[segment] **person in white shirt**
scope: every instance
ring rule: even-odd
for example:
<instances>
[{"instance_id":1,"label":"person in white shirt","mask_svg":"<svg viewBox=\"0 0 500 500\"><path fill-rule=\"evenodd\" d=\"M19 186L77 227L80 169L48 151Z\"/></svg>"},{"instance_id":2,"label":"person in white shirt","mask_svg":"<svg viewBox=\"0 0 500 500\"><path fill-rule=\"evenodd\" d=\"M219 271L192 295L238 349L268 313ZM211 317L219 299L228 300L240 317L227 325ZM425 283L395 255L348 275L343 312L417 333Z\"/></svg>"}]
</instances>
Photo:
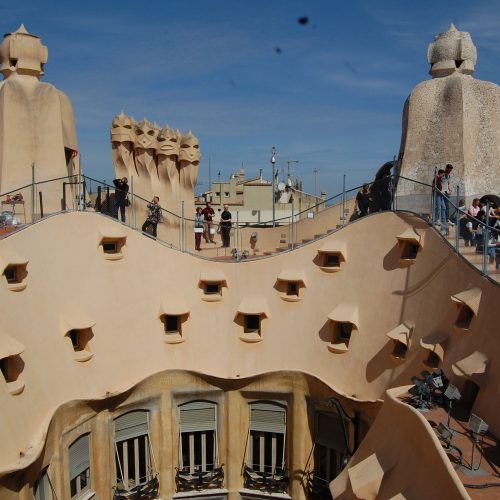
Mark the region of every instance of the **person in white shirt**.
<instances>
[{"instance_id":1,"label":"person in white shirt","mask_svg":"<svg viewBox=\"0 0 500 500\"><path fill-rule=\"evenodd\" d=\"M468 210L469 215L470 215L473 217L477 217L478 214L481 209L480 201L478 198L474 198L476 199L473 199L472 203Z\"/></svg>"},{"instance_id":2,"label":"person in white shirt","mask_svg":"<svg viewBox=\"0 0 500 500\"><path fill-rule=\"evenodd\" d=\"M453 226L455 224L450 219L450 209L451 205L450 203L450 199L453 194L452 178L451 173L454 167L450 164L447 164L445 168L445 173L442 179L443 191L445 196L444 198L446 214L446 219L449 225Z\"/></svg>"}]
</instances>

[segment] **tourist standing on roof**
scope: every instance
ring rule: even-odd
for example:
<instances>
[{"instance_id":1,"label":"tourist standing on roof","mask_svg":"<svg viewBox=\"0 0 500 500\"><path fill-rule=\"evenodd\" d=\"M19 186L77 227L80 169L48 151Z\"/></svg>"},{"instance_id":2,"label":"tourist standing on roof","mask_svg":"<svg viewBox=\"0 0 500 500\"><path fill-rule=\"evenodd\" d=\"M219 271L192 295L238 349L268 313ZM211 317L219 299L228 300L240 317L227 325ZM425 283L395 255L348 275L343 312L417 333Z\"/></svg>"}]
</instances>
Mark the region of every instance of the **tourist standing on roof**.
<instances>
[{"instance_id":1,"label":"tourist standing on roof","mask_svg":"<svg viewBox=\"0 0 500 500\"><path fill-rule=\"evenodd\" d=\"M203 234L204 238L207 243L214 243L215 245L214 236L215 232L213 220L215 214L214 210L211 205L211 203L207 201L206 206L202 211L204 218L204 226L205 230Z\"/></svg>"},{"instance_id":2,"label":"tourist standing on roof","mask_svg":"<svg viewBox=\"0 0 500 500\"><path fill-rule=\"evenodd\" d=\"M445 168L445 173L442 180L443 188L443 192L445 196L444 199L446 211L446 217L447 223L453 226L455 224L451 220L450 211L451 205L450 200L453 193L452 179L452 175L451 175L453 168L452 164L447 164Z\"/></svg>"},{"instance_id":3,"label":"tourist standing on roof","mask_svg":"<svg viewBox=\"0 0 500 500\"><path fill-rule=\"evenodd\" d=\"M147 205L148 210L148 214L147 218L142 227L142 231L145 233L150 226L152 229L152 233L153 237L157 238L157 224L163 222L162 210L159 204L159 197L155 196L152 200L152 202Z\"/></svg>"},{"instance_id":4,"label":"tourist standing on roof","mask_svg":"<svg viewBox=\"0 0 500 500\"><path fill-rule=\"evenodd\" d=\"M387 171L382 178L380 187L381 191L381 210L384 211L391 210L392 202L392 179L391 172Z\"/></svg>"},{"instance_id":5,"label":"tourist standing on roof","mask_svg":"<svg viewBox=\"0 0 500 500\"><path fill-rule=\"evenodd\" d=\"M356 199L356 208L358 212L359 217L362 217L368 214L368 212L370 201L370 195L369 184L365 183L357 194Z\"/></svg>"},{"instance_id":6,"label":"tourist standing on roof","mask_svg":"<svg viewBox=\"0 0 500 500\"><path fill-rule=\"evenodd\" d=\"M388 210L391 210L392 200L392 181L391 170L395 164L392 160L384 164L378 171L372 184L370 191L370 202L369 209L370 213Z\"/></svg>"},{"instance_id":7,"label":"tourist standing on roof","mask_svg":"<svg viewBox=\"0 0 500 500\"><path fill-rule=\"evenodd\" d=\"M437 225L441 225L441 232L444 236L448 234L448 225L446 217L445 197L443 193L443 178L445 174L445 170L439 169L437 174L434 180L433 186L434 190L434 212L435 210L434 219L434 223Z\"/></svg>"},{"instance_id":8,"label":"tourist standing on roof","mask_svg":"<svg viewBox=\"0 0 500 500\"><path fill-rule=\"evenodd\" d=\"M113 214L114 218L118 219L118 212L120 209L121 220L124 224L126 220L125 213L125 207L128 206L128 197L129 187L127 178L125 177L119 179L114 179L113 183L115 186L115 193L113 209Z\"/></svg>"},{"instance_id":9,"label":"tourist standing on roof","mask_svg":"<svg viewBox=\"0 0 500 500\"><path fill-rule=\"evenodd\" d=\"M220 225L219 223L222 239L222 247L226 248L230 247L230 234L232 222L232 216L228 209L228 205L226 203L223 207L224 209L221 215Z\"/></svg>"},{"instance_id":10,"label":"tourist standing on roof","mask_svg":"<svg viewBox=\"0 0 500 500\"><path fill-rule=\"evenodd\" d=\"M457 219L459 234L464 240L465 246L471 246L474 238L474 234L472 231L472 223L466 211L465 199L460 199L459 204L459 209L457 212L458 221Z\"/></svg>"},{"instance_id":11,"label":"tourist standing on roof","mask_svg":"<svg viewBox=\"0 0 500 500\"><path fill-rule=\"evenodd\" d=\"M197 251L201 251L201 238L204 231L204 218L203 211L201 207L197 207L196 209L194 229L195 235L195 248Z\"/></svg>"}]
</instances>

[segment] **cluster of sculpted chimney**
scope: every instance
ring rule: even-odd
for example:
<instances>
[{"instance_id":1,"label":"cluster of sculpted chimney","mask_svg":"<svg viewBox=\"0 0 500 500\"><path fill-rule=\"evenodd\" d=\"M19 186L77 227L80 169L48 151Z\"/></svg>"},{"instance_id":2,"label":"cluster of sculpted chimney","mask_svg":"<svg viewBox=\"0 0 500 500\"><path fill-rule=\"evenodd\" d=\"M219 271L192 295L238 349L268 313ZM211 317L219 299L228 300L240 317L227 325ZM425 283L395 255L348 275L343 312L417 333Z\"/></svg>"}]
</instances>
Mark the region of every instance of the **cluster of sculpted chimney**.
<instances>
[{"instance_id":1,"label":"cluster of sculpted chimney","mask_svg":"<svg viewBox=\"0 0 500 500\"><path fill-rule=\"evenodd\" d=\"M156 196L160 197L160 203L166 210L180 215L182 202L184 202L184 211L187 218L194 218L194 188L197 181L200 156L199 141L190 130L185 136L178 130L173 130L170 126L161 127L145 119L138 122L122 112L113 119L110 133L113 160L117 177L127 177L130 185L132 177L134 194L149 200ZM167 213L165 222L178 225L179 219Z\"/></svg>"}]
</instances>

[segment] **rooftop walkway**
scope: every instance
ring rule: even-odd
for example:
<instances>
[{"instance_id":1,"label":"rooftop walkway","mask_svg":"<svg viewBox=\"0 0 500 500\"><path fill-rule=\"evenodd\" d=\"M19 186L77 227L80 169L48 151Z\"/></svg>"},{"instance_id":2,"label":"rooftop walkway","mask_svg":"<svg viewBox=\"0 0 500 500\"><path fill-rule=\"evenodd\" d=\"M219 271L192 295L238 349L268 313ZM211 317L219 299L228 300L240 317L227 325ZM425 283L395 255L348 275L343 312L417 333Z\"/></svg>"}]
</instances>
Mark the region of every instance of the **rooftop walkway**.
<instances>
[{"instance_id":1,"label":"rooftop walkway","mask_svg":"<svg viewBox=\"0 0 500 500\"><path fill-rule=\"evenodd\" d=\"M296 249L320 239L345 227L340 225L337 218L332 217L332 227L328 227L322 232L317 232L313 235L307 235L307 237L301 238L299 233L295 244L288 243L274 248L248 250L248 255L244 260L253 260L278 254ZM235 260L232 255L232 248L222 248L219 240L215 244L202 242L200 252L189 250L193 254L210 260L231 262ZM463 240L459 238L459 254L481 273L483 273L483 253L477 253L474 246L466 247ZM500 269L496 269L496 264L490 259L488 259L487 270L486 276L500 284ZM15 227L0 228L0 240L30 225L28 224L22 224ZM455 227L449 227L449 234L445 239L455 250L456 244L456 240ZM259 228L258 231L275 231L280 228ZM286 226L282 226L281 230L286 232ZM331 207L324 212L326 212L337 207ZM372 214L366 217L376 216L378 214ZM101 215L109 220L109 216ZM302 225L308 221L301 221ZM145 237L152 237L143 233ZM165 243L159 240L160 243Z\"/></svg>"},{"instance_id":2,"label":"rooftop walkway","mask_svg":"<svg viewBox=\"0 0 500 500\"><path fill-rule=\"evenodd\" d=\"M487 499L500 498L500 443L494 435L488 432L479 438L477 446L472 457L473 441L473 436L467 425L471 411L470 404L457 403L451 411L450 426L454 434L449 443L455 448L448 448L444 442L443 447L449 460L458 476L472 499ZM447 425L448 414L443 407L437 406L422 414L434 430L439 439L438 424ZM406 394L401 398L404 402L410 396ZM469 469L478 469L473 471ZM460 459L460 451L462 454Z\"/></svg>"},{"instance_id":3,"label":"rooftop walkway","mask_svg":"<svg viewBox=\"0 0 500 500\"><path fill-rule=\"evenodd\" d=\"M469 262L481 272L483 271L483 254L477 252L475 246L466 246L462 238L459 238L459 253ZM500 283L500 269L496 269L495 263L490 259L488 259L487 273L489 277ZM455 231L456 227L450 227L449 234L446 239L454 248L456 241L456 235Z\"/></svg>"}]
</instances>

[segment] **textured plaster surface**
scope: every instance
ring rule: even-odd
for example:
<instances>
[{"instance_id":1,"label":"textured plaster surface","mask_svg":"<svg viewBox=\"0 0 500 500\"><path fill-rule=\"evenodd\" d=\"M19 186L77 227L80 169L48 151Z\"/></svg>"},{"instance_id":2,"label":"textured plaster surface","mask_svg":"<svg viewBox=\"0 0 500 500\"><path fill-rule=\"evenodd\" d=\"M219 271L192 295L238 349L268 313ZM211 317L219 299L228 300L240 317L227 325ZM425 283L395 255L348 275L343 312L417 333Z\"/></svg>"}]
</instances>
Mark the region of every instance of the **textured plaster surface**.
<instances>
[{"instance_id":1,"label":"textured plaster surface","mask_svg":"<svg viewBox=\"0 0 500 500\"><path fill-rule=\"evenodd\" d=\"M310 373L338 392L363 401L381 398L387 388L409 382L411 376L423 370L427 353L418 340L437 334L447 337L443 368L451 376L451 365L479 348L496 358L498 345L490 340L496 321L494 304L498 301L498 288L480 275L452 251L434 231L415 217L387 213L371 216L296 251L261 260L237 264L206 261L164 247L97 214L71 213L49 218L0 242L0 254L14 253L27 259L27 286L21 293L0 288L3 331L27 347L22 355L24 366L19 378L26 384L21 395L13 396L6 390L0 392L2 412L0 467L4 472L24 467L38 455L48 425L56 408L74 399L101 399L124 391L151 374L168 369L190 370L226 379L249 377L270 371L292 370ZM334 337L329 314L339 304L356 305L359 313L359 328L353 333L347 353L336 354L327 349ZM254 297L267 304L267 318L262 320L261 343L242 342L243 328L236 311L243 299ZM481 391L474 408L488 421L493 432L498 432L500 424L494 402L498 389L499 371L493 362L484 377L480 377ZM87 349L94 355L87 363L76 362L64 330L68 320L84 316L96 324ZM474 285L483 289L479 311L466 334L455 329L457 307L450 297ZM182 328L183 343L167 344L160 316L163 305L181 299L190 312ZM392 343L385 334L403 322L415 323L411 347L404 363L395 365L391 357ZM301 290L301 301L285 302L275 285L282 269L303 271L307 286ZM199 284L201 272L213 269L226 275L227 288L220 302L204 302ZM424 249L412 266L402 262L397 237L410 226L424 239ZM344 248L347 258L337 273L325 273L317 263L318 249L326 243ZM103 231L114 235L114 227L121 227L126 237L122 260L106 260L99 245Z\"/></svg>"},{"instance_id":2,"label":"textured plaster surface","mask_svg":"<svg viewBox=\"0 0 500 500\"><path fill-rule=\"evenodd\" d=\"M417 85L407 100L403 113L403 127L398 169L403 176L432 185L435 169L444 168L449 162L453 165L453 184L459 186L461 195L468 199L490 193L497 194L500 190L500 92L497 84L474 79L472 75L477 56L475 48L467 32L458 32L453 25L446 33L439 35L434 43L429 46L428 60L431 65L430 75L434 78ZM401 180L398 186L398 194L407 197L406 201L401 199L400 208L409 208L419 211L430 208L430 191L427 187Z\"/></svg>"},{"instance_id":3,"label":"textured plaster surface","mask_svg":"<svg viewBox=\"0 0 500 500\"><path fill-rule=\"evenodd\" d=\"M38 37L28 34L22 26L18 31L7 35L0 46L0 55L1 69L5 79L0 83L0 193L5 193L32 183L32 164L35 164L35 178L38 182L70 175L78 172L78 157L72 158L71 153L78 150L73 112L70 100L65 94L50 84L40 81L43 71L43 65L47 60L47 50ZM63 195L61 182L44 185L43 193L44 197L43 202L45 213L60 211ZM26 213L31 214L31 199L29 189L22 191L24 197ZM66 151L70 151L68 160Z\"/></svg>"}]
</instances>

